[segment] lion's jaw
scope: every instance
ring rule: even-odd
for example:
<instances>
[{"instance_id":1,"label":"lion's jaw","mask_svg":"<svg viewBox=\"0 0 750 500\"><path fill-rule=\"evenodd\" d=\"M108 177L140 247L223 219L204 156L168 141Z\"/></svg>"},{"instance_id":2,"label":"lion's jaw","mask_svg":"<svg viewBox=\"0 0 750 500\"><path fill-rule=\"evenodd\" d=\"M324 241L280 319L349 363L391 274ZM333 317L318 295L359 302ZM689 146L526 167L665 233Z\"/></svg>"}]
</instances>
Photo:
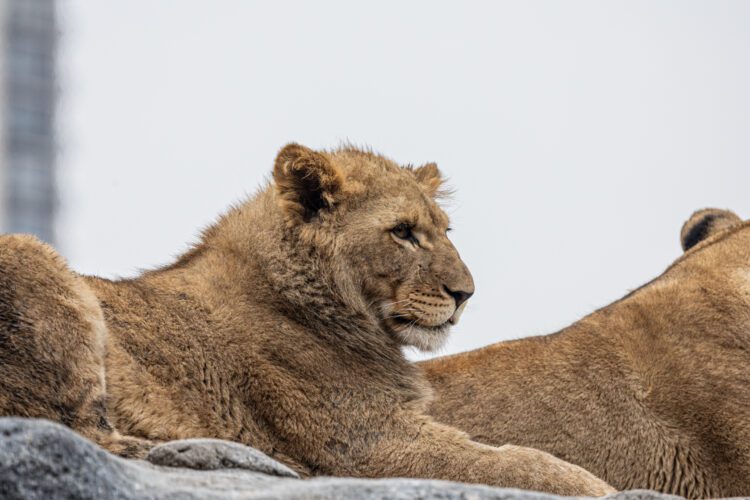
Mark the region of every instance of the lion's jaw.
<instances>
[{"instance_id":1,"label":"lion's jaw","mask_svg":"<svg viewBox=\"0 0 750 500\"><path fill-rule=\"evenodd\" d=\"M466 301L457 306L455 299L443 291L433 288L426 290L410 290L396 295L396 300L390 301L383 301L380 306L380 312L384 325L404 346L411 346L423 351L429 352L438 350L444 345L448 338L452 326L457 324L466 305Z\"/></svg>"}]
</instances>

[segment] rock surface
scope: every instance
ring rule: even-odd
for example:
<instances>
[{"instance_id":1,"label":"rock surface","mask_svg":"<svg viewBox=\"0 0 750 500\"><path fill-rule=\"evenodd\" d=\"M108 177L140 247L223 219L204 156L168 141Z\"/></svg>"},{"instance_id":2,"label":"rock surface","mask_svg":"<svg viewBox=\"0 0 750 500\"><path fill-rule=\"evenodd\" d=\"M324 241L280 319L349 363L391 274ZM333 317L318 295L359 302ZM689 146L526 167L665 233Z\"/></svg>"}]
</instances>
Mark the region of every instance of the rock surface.
<instances>
[{"instance_id":1,"label":"rock surface","mask_svg":"<svg viewBox=\"0 0 750 500\"><path fill-rule=\"evenodd\" d=\"M298 474L284 465L255 449L234 442L212 439L188 439L165 443L157 446L152 449L147 457L147 461L155 465L186 468L198 470L241 469L283 477L299 478Z\"/></svg>"},{"instance_id":2,"label":"rock surface","mask_svg":"<svg viewBox=\"0 0 750 500\"><path fill-rule=\"evenodd\" d=\"M112 455L63 426L46 421L15 418L0 418L0 498L5 499L244 499L413 499L515 499L536 500L560 498L550 495L511 489L504 489L433 480L392 479L370 480L343 478L298 479L293 471L256 450L234 443L208 439L195 439L171 442L154 448L146 461L126 460ZM679 498L646 491L632 491L615 494L607 498L622 500Z\"/></svg>"}]
</instances>

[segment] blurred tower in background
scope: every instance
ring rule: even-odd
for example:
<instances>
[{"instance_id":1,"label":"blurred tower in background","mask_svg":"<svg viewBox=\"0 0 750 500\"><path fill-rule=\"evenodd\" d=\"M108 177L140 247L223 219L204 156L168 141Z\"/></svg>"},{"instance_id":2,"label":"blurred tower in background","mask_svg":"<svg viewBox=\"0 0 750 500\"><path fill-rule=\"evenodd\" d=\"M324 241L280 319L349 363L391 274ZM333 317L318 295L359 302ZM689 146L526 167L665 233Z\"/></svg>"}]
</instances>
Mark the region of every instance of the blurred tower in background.
<instances>
[{"instance_id":1,"label":"blurred tower in background","mask_svg":"<svg viewBox=\"0 0 750 500\"><path fill-rule=\"evenodd\" d=\"M0 0L0 232L32 233L51 243L55 241L54 221L57 203L55 175L55 148L56 60L57 26L54 0Z\"/></svg>"}]
</instances>

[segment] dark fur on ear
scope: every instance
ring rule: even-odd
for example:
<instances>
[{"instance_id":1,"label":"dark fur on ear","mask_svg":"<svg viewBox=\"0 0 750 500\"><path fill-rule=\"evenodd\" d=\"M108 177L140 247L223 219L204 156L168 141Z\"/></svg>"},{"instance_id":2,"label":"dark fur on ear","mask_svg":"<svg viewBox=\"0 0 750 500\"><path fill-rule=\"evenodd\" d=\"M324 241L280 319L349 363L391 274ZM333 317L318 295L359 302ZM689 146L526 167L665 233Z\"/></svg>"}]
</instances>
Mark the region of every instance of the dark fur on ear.
<instances>
[{"instance_id":1,"label":"dark fur on ear","mask_svg":"<svg viewBox=\"0 0 750 500\"><path fill-rule=\"evenodd\" d=\"M434 197L438 195L444 180L440 171L435 163L428 163L414 169L413 172L418 182L420 182L427 190L430 196Z\"/></svg>"},{"instance_id":2,"label":"dark fur on ear","mask_svg":"<svg viewBox=\"0 0 750 500\"><path fill-rule=\"evenodd\" d=\"M681 244L684 251L688 250L707 238L725 229L729 228L742 222L742 219L732 212L728 210L709 208L696 211L684 224L680 234Z\"/></svg>"},{"instance_id":3,"label":"dark fur on ear","mask_svg":"<svg viewBox=\"0 0 750 500\"><path fill-rule=\"evenodd\" d=\"M331 163L327 156L299 144L289 143L279 153L276 159L273 174L282 207L286 212L292 222L302 221L307 223L312 219L322 210L330 208L335 204L337 195L341 191L344 181L343 173Z\"/></svg>"}]
</instances>

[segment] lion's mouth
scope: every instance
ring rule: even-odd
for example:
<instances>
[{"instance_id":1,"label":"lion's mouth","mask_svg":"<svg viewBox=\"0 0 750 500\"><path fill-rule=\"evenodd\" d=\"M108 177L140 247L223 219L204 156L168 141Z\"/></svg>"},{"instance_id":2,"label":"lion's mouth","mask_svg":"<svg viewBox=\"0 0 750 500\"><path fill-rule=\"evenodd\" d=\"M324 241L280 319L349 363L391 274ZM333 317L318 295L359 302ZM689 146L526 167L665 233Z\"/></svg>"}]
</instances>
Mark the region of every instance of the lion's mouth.
<instances>
[{"instance_id":1,"label":"lion's mouth","mask_svg":"<svg viewBox=\"0 0 750 500\"><path fill-rule=\"evenodd\" d=\"M457 324L468 302L469 301L464 301L456 308L453 314L453 315L446 321L452 325L453 325Z\"/></svg>"},{"instance_id":2,"label":"lion's mouth","mask_svg":"<svg viewBox=\"0 0 750 500\"><path fill-rule=\"evenodd\" d=\"M453 325L450 319L441 324L432 326L421 324L416 318L400 317L389 318L396 325L404 328L415 327L427 332L442 333Z\"/></svg>"},{"instance_id":3,"label":"lion's mouth","mask_svg":"<svg viewBox=\"0 0 750 500\"><path fill-rule=\"evenodd\" d=\"M434 319L425 321L416 315L409 313L400 313L396 310L385 307L381 310L383 314L382 318L389 328L396 331L403 331L409 329L417 329L422 332L427 333L443 333L451 327L457 324L466 306L466 301L454 310L452 314L441 323L435 324Z\"/></svg>"}]
</instances>

